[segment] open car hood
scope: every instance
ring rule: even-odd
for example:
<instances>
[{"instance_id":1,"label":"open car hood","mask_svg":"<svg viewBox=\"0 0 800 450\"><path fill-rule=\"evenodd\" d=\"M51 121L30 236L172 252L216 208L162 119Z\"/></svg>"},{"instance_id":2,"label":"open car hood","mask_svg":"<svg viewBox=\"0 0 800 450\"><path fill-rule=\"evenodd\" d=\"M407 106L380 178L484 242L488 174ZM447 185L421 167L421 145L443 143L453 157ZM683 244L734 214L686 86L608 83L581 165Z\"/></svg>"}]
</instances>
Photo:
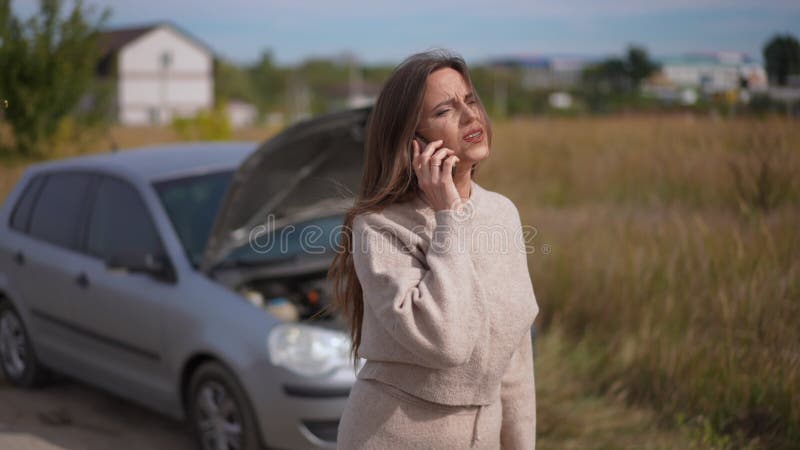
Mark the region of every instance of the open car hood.
<instances>
[{"instance_id":1,"label":"open car hood","mask_svg":"<svg viewBox=\"0 0 800 450\"><path fill-rule=\"evenodd\" d=\"M200 267L203 272L210 272L234 250L249 243L251 231L254 227L267 226L272 230L297 221L329 214L342 213L352 205L361 180L363 165L365 124L372 108L363 108L323 116L293 125L264 143L239 166L223 199L211 230Z\"/></svg>"}]
</instances>

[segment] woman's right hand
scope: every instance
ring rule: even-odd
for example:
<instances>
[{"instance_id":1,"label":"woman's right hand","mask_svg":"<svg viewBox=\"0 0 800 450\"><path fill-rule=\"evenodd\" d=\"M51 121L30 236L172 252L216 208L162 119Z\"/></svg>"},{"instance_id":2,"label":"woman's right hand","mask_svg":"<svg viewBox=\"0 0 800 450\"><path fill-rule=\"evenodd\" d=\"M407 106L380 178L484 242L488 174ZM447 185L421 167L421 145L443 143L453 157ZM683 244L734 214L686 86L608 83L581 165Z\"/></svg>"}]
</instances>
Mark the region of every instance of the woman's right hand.
<instances>
[{"instance_id":1,"label":"woman's right hand","mask_svg":"<svg viewBox=\"0 0 800 450\"><path fill-rule=\"evenodd\" d=\"M416 173L419 186L427 203L436 211L452 209L456 209L461 201L460 195L455 186L452 176L452 168L459 160L454 150L443 147L444 140L431 141L422 151L420 141L414 137L412 144L413 148L412 165Z\"/></svg>"}]
</instances>

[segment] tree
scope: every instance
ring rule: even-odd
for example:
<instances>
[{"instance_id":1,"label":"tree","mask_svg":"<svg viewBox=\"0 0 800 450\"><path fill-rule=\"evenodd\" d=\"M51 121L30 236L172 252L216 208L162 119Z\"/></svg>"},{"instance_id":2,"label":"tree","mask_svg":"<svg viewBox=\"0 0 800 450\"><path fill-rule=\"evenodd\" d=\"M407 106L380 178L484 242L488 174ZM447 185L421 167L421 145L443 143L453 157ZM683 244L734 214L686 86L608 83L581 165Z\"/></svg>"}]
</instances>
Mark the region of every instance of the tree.
<instances>
[{"instance_id":1,"label":"tree","mask_svg":"<svg viewBox=\"0 0 800 450\"><path fill-rule=\"evenodd\" d=\"M286 71L276 66L273 60L273 53L269 50L265 50L258 61L248 69L254 98L260 112L265 113L278 108L286 102L286 93L288 82Z\"/></svg>"},{"instance_id":2,"label":"tree","mask_svg":"<svg viewBox=\"0 0 800 450\"><path fill-rule=\"evenodd\" d=\"M583 81L594 91L598 91L604 93L619 93L628 92L631 87L631 80L627 71L625 61L619 58L610 58L589 66L583 71L582 76Z\"/></svg>"},{"instance_id":3,"label":"tree","mask_svg":"<svg viewBox=\"0 0 800 450\"><path fill-rule=\"evenodd\" d=\"M0 0L0 95L8 101L5 119L13 130L17 151L25 157L44 153L43 144L56 134L60 122L69 115L88 117L97 117L90 111L79 111L80 104L92 89L98 54L97 38L100 28L111 12L106 9L93 22L90 18L94 13L93 8L85 9L81 0L76 0L71 11L62 16L62 0L40 0L39 12L25 22L14 16L11 11L10 0Z\"/></svg>"},{"instance_id":4,"label":"tree","mask_svg":"<svg viewBox=\"0 0 800 450\"><path fill-rule=\"evenodd\" d=\"M781 86L786 85L788 76L800 73L800 44L796 38L789 34L783 35L776 35L763 47L763 54L766 64L766 68L770 81Z\"/></svg>"},{"instance_id":5,"label":"tree","mask_svg":"<svg viewBox=\"0 0 800 450\"><path fill-rule=\"evenodd\" d=\"M609 58L586 68L583 74L583 81L602 92L609 92L626 93L639 87L642 81L659 69L659 65L651 60L646 50L632 44L627 50L624 58Z\"/></svg>"},{"instance_id":6,"label":"tree","mask_svg":"<svg viewBox=\"0 0 800 450\"><path fill-rule=\"evenodd\" d=\"M627 57L624 63L626 72L634 87L638 88L641 82L655 72L659 70L659 65L651 60L646 50L637 46L633 45L628 47L627 52Z\"/></svg>"},{"instance_id":7,"label":"tree","mask_svg":"<svg viewBox=\"0 0 800 450\"><path fill-rule=\"evenodd\" d=\"M247 71L236 65L220 59L215 59L215 77L214 82L215 98L218 103L223 104L229 100L239 100L254 103L255 97L251 79Z\"/></svg>"},{"instance_id":8,"label":"tree","mask_svg":"<svg viewBox=\"0 0 800 450\"><path fill-rule=\"evenodd\" d=\"M629 45L623 58L609 58L588 66L582 71L581 78L583 96L587 104L592 111L609 111L621 106L632 105L639 101L636 95L640 86L641 82L659 69L659 65L651 60L646 50L635 45Z\"/></svg>"}]
</instances>

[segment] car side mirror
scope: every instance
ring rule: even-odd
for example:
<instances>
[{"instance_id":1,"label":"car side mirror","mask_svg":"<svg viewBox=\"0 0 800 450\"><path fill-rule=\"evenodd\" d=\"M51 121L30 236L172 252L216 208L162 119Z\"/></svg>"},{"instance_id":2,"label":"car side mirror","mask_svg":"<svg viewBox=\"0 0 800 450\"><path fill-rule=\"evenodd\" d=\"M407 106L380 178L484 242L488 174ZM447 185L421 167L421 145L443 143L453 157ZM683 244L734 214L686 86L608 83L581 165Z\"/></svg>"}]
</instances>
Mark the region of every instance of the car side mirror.
<instances>
[{"instance_id":1,"label":"car side mirror","mask_svg":"<svg viewBox=\"0 0 800 450\"><path fill-rule=\"evenodd\" d=\"M131 272L135 272L146 273L161 281L170 282L176 282L176 277L175 272L168 258L162 253L157 254L139 249L129 249L122 251L117 251L107 259L106 264L107 269L112 270L125 270Z\"/></svg>"}]
</instances>

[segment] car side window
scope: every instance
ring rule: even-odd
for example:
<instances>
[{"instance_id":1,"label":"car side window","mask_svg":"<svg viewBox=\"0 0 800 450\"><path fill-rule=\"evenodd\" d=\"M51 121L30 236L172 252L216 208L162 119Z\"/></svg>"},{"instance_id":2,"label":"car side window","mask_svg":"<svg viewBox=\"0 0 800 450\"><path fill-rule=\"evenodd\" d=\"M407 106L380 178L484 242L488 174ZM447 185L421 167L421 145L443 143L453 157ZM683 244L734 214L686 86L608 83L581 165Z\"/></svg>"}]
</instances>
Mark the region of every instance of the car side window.
<instances>
[{"instance_id":1,"label":"car side window","mask_svg":"<svg viewBox=\"0 0 800 450\"><path fill-rule=\"evenodd\" d=\"M11 228L23 232L27 232L29 221L37 195L45 179L45 175L37 175L28 183L13 210L10 222Z\"/></svg>"},{"instance_id":2,"label":"car side window","mask_svg":"<svg viewBox=\"0 0 800 450\"><path fill-rule=\"evenodd\" d=\"M72 249L78 249L82 216L84 209L84 204L92 178L90 174L74 172L50 174L44 182L32 212L29 232L32 236L57 245Z\"/></svg>"},{"instance_id":3,"label":"car side window","mask_svg":"<svg viewBox=\"0 0 800 450\"><path fill-rule=\"evenodd\" d=\"M90 219L87 248L88 253L106 260L125 251L134 250L143 250L154 255L159 255L163 253L157 231L151 219L150 214L136 189L126 182L110 177L104 177L99 186Z\"/></svg>"}]
</instances>

